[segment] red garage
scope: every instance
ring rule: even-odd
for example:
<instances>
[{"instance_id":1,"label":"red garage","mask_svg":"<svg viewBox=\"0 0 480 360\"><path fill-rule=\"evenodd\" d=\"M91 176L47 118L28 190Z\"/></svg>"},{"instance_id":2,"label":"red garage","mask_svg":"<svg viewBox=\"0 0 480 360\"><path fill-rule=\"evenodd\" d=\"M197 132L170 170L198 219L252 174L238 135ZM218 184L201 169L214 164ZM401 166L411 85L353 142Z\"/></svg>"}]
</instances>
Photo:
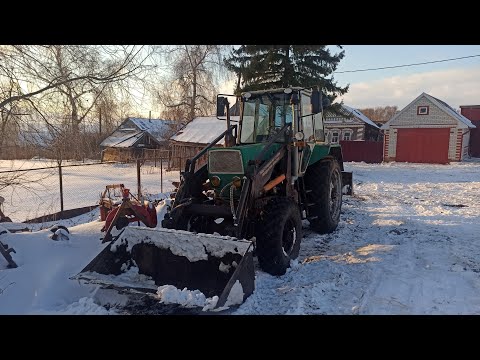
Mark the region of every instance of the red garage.
<instances>
[{"instance_id":1,"label":"red garage","mask_svg":"<svg viewBox=\"0 0 480 360\"><path fill-rule=\"evenodd\" d=\"M426 93L423 93L382 126L384 133L384 161L391 161L421 163L447 163L451 161L461 161L468 153L470 129L475 127L468 119L457 112L446 103Z\"/></svg>"}]
</instances>

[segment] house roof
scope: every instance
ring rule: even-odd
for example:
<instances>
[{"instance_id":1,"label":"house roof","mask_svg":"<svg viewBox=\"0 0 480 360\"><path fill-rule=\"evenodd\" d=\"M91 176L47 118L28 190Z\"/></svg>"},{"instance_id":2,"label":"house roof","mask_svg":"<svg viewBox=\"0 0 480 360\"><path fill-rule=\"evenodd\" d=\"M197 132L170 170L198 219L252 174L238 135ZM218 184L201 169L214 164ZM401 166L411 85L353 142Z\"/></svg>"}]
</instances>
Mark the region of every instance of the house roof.
<instances>
[{"instance_id":1,"label":"house roof","mask_svg":"<svg viewBox=\"0 0 480 360\"><path fill-rule=\"evenodd\" d=\"M349 112L361 120L370 125L376 127L374 128L379 128L379 126L377 125L359 110L348 106L343 104L342 106L345 110Z\"/></svg>"},{"instance_id":2,"label":"house roof","mask_svg":"<svg viewBox=\"0 0 480 360\"><path fill-rule=\"evenodd\" d=\"M433 100L434 104L435 100L440 103L441 107L445 111L454 117L458 120L462 122L469 127L471 127L475 128L475 127L471 121L467 118L456 111L449 105L441 100L425 93L422 93L428 98L434 99Z\"/></svg>"},{"instance_id":3,"label":"house roof","mask_svg":"<svg viewBox=\"0 0 480 360\"><path fill-rule=\"evenodd\" d=\"M141 131L146 131L158 141L163 141L168 139L163 138L168 132L171 128L171 126L176 124L176 121L173 120L155 119L133 118L129 118Z\"/></svg>"},{"instance_id":4,"label":"house roof","mask_svg":"<svg viewBox=\"0 0 480 360\"><path fill-rule=\"evenodd\" d=\"M120 147L124 148L133 146L137 142L147 133L158 142L169 140L165 138L168 134L172 126L176 124L176 122L172 120L155 119L135 118L129 117L108 137L99 146L108 147ZM128 127L126 126L129 121L134 124L134 127Z\"/></svg>"},{"instance_id":5,"label":"house roof","mask_svg":"<svg viewBox=\"0 0 480 360\"><path fill-rule=\"evenodd\" d=\"M344 114L344 116L352 116L352 115L362 121L376 128L380 127L377 125L359 110L348 106L343 104L340 104L341 108L340 112ZM327 110L327 114L326 117L329 117L330 114Z\"/></svg>"},{"instance_id":6,"label":"house roof","mask_svg":"<svg viewBox=\"0 0 480 360\"><path fill-rule=\"evenodd\" d=\"M211 142L227 129L225 120L220 120L213 116L206 117L198 117L194 119L169 139L179 142L194 143L207 144ZM239 116L232 116L231 120L235 122L239 120ZM219 144L224 144L224 138L217 143Z\"/></svg>"},{"instance_id":7,"label":"house roof","mask_svg":"<svg viewBox=\"0 0 480 360\"><path fill-rule=\"evenodd\" d=\"M389 121L382 125L381 129L385 129L389 127L390 123L400 116L403 112L419 99L424 96L446 113L451 116L458 121L459 121L466 125L470 128L474 128L476 127L469 119L457 112L450 106L446 103L424 92L421 94L406 106L399 112L396 113Z\"/></svg>"},{"instance_id":8,"label":"house roof","mask_svg":"<svg viewBox=\"0 0 480 360\"><path fill-rule=\"evenodd\" d=\"M100 146L105 147L120 147L125 148L133 146L143 135L145 133L142 131L140 131L130 128L126 129L118 129L108 137L101 142Z\"/></svg>"}]
</instances>

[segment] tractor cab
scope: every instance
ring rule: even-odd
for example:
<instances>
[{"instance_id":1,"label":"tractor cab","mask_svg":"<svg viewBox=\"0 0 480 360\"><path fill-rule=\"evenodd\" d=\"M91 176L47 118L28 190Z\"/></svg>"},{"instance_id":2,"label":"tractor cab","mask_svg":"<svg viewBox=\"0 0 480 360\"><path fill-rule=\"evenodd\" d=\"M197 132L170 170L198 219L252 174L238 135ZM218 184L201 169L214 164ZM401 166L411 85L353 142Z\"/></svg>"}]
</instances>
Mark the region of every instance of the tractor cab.
<instances>
[{"instance_id":1,"label":"tractor cab","mask_svg":"<svg viewBox=\"0 0 480 360\"><path fill-rule=\"evenodd\" d=\"M242 93L237 102L240 107L239 137L232 141L233 148L238 149L242 154L244 165L254 158L270 142L281 144L293 144L293 164L292 173L294 177L303 176L314 152L315 144L325 143L325 137L323 121L323 109L330 105L329 98L316 89L308 89L297 87L285 88L247 92ZM228 128L229 124L229 113L224 111L230 107L227 97L219 96L217 100L217 118L226 118ZM217 149L210 149L210 155L220 155ZM270 148L274 151L279 147L271 143Z\"/></svg>"},{"instance_id":2,"label":"tractor cab","mask_svg":"<svg viewBox=\"0 0 480 360\"><path fill-rule=\"evenodd\" d=\"M313 91L301 88L276 89L276 90L248 92L242 94L241 99L242 106L239 144L258 143L269 139L286 125L290 125L292 131L296 138L300 138L307 142L324 141L323 130L322 108L320 107L321 95L319 91ZM322 97L326 100L323 104L324 107L328 106L328 97ZM285 142L285 138L279 140Z\"/></svg>"}]
</instances>

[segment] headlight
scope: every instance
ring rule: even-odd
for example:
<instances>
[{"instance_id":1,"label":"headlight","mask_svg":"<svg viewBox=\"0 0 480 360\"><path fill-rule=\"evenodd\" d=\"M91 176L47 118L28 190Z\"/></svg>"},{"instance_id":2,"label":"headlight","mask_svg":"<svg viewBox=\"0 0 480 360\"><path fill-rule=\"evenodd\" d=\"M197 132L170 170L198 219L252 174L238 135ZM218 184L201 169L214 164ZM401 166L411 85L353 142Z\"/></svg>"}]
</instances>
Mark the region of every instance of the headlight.
<instances>
[{"instance_id":1,"label":"headlight","mask_svg":"<svg viewBox=\"0 0 480 360\"><path fill-rule=\"evenodd\" d=\"M238 176L235 176L232 178L232 182L233 184L236 188L240 188L241 186L241 180Z\"/></svg>"},{"instance_id":2,"label":"headlight","mask_svg":"<svg viewBox=\"0 0 480 360\"><path fill-rule=\"evenodd\" d=\"M295 139L299 141L303 140L304 136L305 135L301 132L296 132L295 135Z\"/></svg>"},{"instance_id":3,"label":"headlight","mask_svg":"<svg viewBox=\"0 0 480 360\"><path fill-rule=\"evenodd\" d=\"M221 181L219 177L218 176L214 176L210 179L210 183L211 183L213 187L217 187L219 186Z\"/></svg>"}]
</instances>

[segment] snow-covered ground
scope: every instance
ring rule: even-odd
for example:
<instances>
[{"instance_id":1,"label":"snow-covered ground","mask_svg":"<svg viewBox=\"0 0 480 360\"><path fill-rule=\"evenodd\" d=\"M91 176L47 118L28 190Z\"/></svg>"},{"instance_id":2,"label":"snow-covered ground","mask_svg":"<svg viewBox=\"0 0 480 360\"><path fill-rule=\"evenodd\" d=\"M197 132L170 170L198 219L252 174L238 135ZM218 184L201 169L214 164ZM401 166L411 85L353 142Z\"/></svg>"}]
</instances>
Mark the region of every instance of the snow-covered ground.
<instances>
[{"instance_id":1,"label":"snow-covered ground","mask_svg":"<svg viewBox=\"0 0 480 360\"><path fill-rule=\"evenodd\" d=\"M255 291L244 303L224 313L231 315L263 314L480 314L480 161L468 161L446 165L412 164L391 163L383 164L345 163L346 171L353 171L355 196L344 196L343 209L338 229L333 234L319 235L309 231L306 221L300 255L284 276L275 277L256 269ZM68 278L77 273L106 246L100 242L102 222L98 221L97 211L65 222L70 231L70 241L53 241L49 237L52 233L46 230L0 235L0 240L16 250L12 256L20 267L7 270L5 260L0 257L0 314L119 314L120 309L104 305L112 299L121 304L126 299L103 293L92 285L82 285ZM175 301L171 296L188 300L191 295L169 289L169 302ZM163 217L164 207L159 205L159 217Z\"/></svg>"}]
</instances>

